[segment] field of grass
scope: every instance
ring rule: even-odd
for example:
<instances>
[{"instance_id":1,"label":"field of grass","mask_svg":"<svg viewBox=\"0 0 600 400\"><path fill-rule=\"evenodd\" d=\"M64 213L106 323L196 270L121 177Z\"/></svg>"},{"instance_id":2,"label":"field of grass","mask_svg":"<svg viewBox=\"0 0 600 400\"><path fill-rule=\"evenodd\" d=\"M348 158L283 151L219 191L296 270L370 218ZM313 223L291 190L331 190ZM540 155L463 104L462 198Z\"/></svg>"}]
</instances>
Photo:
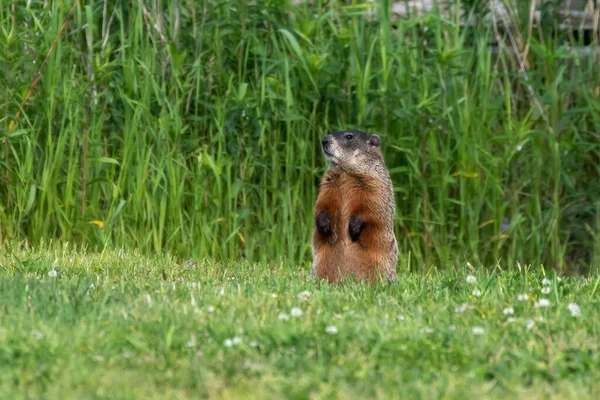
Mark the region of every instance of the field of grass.
<instances>
[{"instance_id":1,"label":"field of grass","mask_svg":"<svg viewBox=\"0 0 600 400\"><path fill-rule=\"evenodd\" d=\"M89 253L65 247L50 246L34 250L14 247L0 253L0 399L46 398L50 399L259 398L399 398L463 398L592 399L600 396L600 279L562 277L525 266L504 269L502 264L487 272L475 265L448 266L444 271L430 270L428 274L400 271L398 283L371 288L361 284L334 286L312 282L308 264L224 263L150 256L123 250Z\"/></svg>"},{"instance_id":2,"label":"field of grass","mask_svg":"<svg viewBox=\"0 0 600 400\"><path fill-rule=\"evenodd\" d=\"M532 27L527 1L504 0L522 12L497 23L485 22L477 10L464 18L472 25L461 28L457 12L396 21L389 16L390 2L320 1L294 6L287 0L255 1L222 0L79 1L67 22L67 14L76 1L0 0L0 399L375 398L453 398L600 399L600 55L597 35L571 34L557 29L559 22L545 10L543 27ZM339 129L359 129L379 134L397 197L396 230L400 248L397 283L372 288L358 283L332 286L310 280L310 238L318 180L326 167L319 145L322 135ZM43 63L37 86L30 90Z\"/></svg>"},{"instance_id":3,"label":"field of grass","mask_svg":"<svg viewBox=\"0 0 600 400\"><path fill-rule=\"evenodd\" d=\"M220 260L304 262L310 258L309 241L318 180L326 166L319 147L319 138L330 131L352 128L380 134L397 196L397 231L402 253L411 253L412 271L469 260L492 266L500 259L512 265L518 261L581 274L600 264L600 135L600 65L597 36L571 35L557 28L559 23L546 9L543 27L531 27L529 2L506 0L522 13L493 25L476 14L466 16L472 27L461 28L456 12L444 17L434 11L423 18L392 21L389 2L316 2L295 6L288 1L195 1L165 0L145 2L80 1L27 102L23 102L74 1L0 1L0 241L28 239L32 244L50 238L85 244L96 251L117 246L156 252L168 251L184 256L210 256ZM491 41L501 44L492 53Z\"/></svg>"}]
</instances>

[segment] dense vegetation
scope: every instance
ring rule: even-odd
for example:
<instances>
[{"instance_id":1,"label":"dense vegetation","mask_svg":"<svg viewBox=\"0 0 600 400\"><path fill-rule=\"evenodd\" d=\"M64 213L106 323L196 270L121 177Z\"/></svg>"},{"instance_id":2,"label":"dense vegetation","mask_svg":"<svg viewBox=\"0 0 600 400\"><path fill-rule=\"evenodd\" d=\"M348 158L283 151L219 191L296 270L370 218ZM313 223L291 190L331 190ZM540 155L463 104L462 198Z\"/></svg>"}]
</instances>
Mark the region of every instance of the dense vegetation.
<instances>
[{"instance_id":1,"label":"dense vegetation","mask_svg":"<svg viewBox=\"0 0 600 400\"><path fill-rule=\"evenodd\" d=\"M464 262L513 265L517 261L584 272L599 262L600 61L596 51L576 52L572 46L591 40L588 51L598 44L596 35L571 37L551 19L531 30L527 4L516 17L490 23L477 13L465 17L471 28L461 28L457 15L442 16L435 12L419 19L391 20L388 3L367 4L315 1L313 5L292 5L287 1L186 1L126 2L80 1L15 124L16 115L73 2L0 0L0 240L26 239L35 244L45 237L86 244L95 249L115 246L228 259L307 261L310 257L309 241L318 179L326 166L317 140L328 131L352 128L380 134L397 194L397 230L404 262L420 268Z\"/></svg>"},{"instance_id":2,"label":"dense vegetation","mask_svg":"<svg viewBox=\"0 0 600 400\"><path fill-rule=\"evenodd\" d=\"M0 255L0 397L4 399L198 399L376 399L597 399L600 392L600 313L599 278L563 278L535 269L524 268L488 272L469 269L404 273L397 284L375 288L357 284L334 286L317 284L309 278L308 269L286 264L271 267L245 262L208 263L196 260L179 262L165 256L148 256L133 252L112 250L91 255L68 246L43 246L34 250L14 247Z\"/></svg>"}]
</instances>

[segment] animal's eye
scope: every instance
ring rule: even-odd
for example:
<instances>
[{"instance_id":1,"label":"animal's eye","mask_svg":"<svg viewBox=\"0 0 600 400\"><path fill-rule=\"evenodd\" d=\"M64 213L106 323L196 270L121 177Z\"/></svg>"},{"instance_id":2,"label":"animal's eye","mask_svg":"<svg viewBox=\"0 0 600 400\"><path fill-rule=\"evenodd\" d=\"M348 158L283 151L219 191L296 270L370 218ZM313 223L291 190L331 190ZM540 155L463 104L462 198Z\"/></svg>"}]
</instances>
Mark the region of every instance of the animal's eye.
<instances>
[{"instance_id":1,"label":"animal's eye","mask_svg":"<svg viewBox=\"0 0 600 400\"><path fill-rule=\"evenodd\" d=\"M353 135L351 134L347 134L345 135L346 139L347 139L349 140L353 138Z\"/></svg>"}]
</instances>

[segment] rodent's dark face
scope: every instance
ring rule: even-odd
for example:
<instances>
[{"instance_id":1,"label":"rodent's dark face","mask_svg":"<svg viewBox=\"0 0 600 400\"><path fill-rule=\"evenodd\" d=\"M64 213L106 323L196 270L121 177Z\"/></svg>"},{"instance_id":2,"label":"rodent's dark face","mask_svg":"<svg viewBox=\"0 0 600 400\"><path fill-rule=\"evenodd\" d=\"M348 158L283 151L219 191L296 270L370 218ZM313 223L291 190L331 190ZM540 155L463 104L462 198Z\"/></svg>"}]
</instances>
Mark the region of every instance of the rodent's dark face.
<instances>
[{"instance_id":1,"label":"rodent's dark face","mask_svg":"<svg viewBox=\"0 0 600 400\"><path fill-rule=\"evenodd\" d=\"M344 169L357 171L368 167L370 163L381 159L380 139L379 136L359 131L338 131L327 135L322 138L322 148L327 160L331 163Z\"/></svg>"}]
</instances>

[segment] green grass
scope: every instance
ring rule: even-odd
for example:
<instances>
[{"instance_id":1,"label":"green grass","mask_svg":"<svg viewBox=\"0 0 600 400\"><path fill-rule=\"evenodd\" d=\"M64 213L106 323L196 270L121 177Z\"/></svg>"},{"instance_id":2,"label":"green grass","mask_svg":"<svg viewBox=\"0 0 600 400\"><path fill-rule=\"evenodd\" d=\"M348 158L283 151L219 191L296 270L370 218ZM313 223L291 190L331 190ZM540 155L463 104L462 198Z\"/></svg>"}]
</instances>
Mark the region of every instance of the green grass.
<instances>
[{"instance_id":1,"label":"green grass","mask_svg":"<svg viewBox=\"0 0 600 400\"><path fill-rule=\"evenodd\" d=\"M12 132L9 128L73 1L0 1L0 240L28 240L33 243L52 238L86 245L96 250L119 247L229 260L303 262L310 259L309 241L318 180L326 165L319 148L319 137L333 130L353 128L380 134L397 195L397 231L402 254L410 253L411 269L418 270L471 260L494 266L500 259L512 266L518 261L574 273L585 273L599 265L600 173L600 62L595 54L576 53L568 46L583 45L583 34L575 42L550 19L528 34L528 5L511 25L515 47L500 27L500 51L493 54L489 42L496 37L491 24L471 16L472 29L461 29L455 12L446 17L433 12L420 19L391 21L389 3L333 2L294 6L285 1L187 1L123 2L83 1L79 4ZM515 53L525 53L527 76L521 70ZM89 222L94 220L104 221L104 230Z\"/></svg>"},{"instance_id":2,"label":"green grass","mask_svg":"<svg viewBox=\"0 0 600 400\"><path fill-rule=\"evenodd\" d=\"M558 22L545 10L543 28L529 30L528 6L509 22L513 40L473 13L469 29L459 26L457 13L392 21L387 0L375 3L314 1L314 5L291 6L288 1L178 0L119 2L81 0L27 102L20 108L74 1L0 1L0 398L31 398L596 398L600 397L599 313L600 219L600 63L597 52L575 52L571 46L598 47L597 36L589 46L557 29ZM310 240L318 181L326 166L319 147L321 135L349 127L380 134L395 189L400 256L397 284L373 288L355 283L342 286L319 285L310 279ZM572 317L567 304L578 303L582 315ZM296 306L302 315L280 320ZM515 321L507 323L506 307L513 307ZM549 308L535 306L541 297L549 300ZM544 276L549 280L549 294L542 293ZM305 302L297 296L311 292Z\"/></svg>"},{"instance_id":3,"label":"green grass","mask_svg":"<svg viewBox=\"0 0 600 400\"><path fill-rule=\"evenodd\" d=\"M0 255L0 398L12 399L153 398L472 398L593 399L600 395L599 278L562 278L523 265L520 270L497 267L488 272L467 265L428 273L401 272L397 283L374 288L361 284L334 286L312 282L308 265L237 262L226 263L147 256L122 249L91 254L68 246L44 246L40 249L11 248ZM292 307L299 307L303 314L280 321L279 313L291 314ZM569 303L579 304L581 315L574 318L567 307ZM507 323L506 307L513 307L515 321ZM541 297L550 300L549 308L534 306ZM543 277L549 279L549 293L542 295ZM237 337L242 341L228 348L224 343ZM337 326L337 334L327 334L327 326ZM305 302L299 298L300 292L311 292ZM473 328L482 327L484 334L474 335ZM467 275L475 275L477 283L467 282ZM517 301L519 294L528 294L527 301ZM456 312L464 303L472 307ZM482 292L479 297L472 294L475 288ZM48 276L54 268L57 277Z\"/></svg>"}]
</instances>

